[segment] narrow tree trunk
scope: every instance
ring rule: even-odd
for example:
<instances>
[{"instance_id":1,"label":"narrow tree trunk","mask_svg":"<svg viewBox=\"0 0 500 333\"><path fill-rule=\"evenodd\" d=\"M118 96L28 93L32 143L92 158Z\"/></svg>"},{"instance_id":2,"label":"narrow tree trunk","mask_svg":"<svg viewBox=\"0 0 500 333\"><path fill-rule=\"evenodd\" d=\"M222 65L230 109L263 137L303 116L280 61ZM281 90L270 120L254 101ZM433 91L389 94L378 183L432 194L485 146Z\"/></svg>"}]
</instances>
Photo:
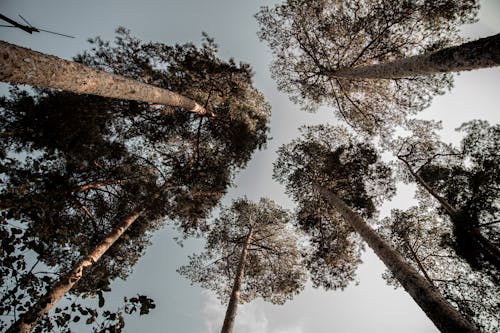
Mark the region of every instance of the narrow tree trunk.
<instances>
[{"instance_id":1,"label":"narrow tree trunk","mask_svg":"<svg viewBox=\"0 0 500 333\"><path fill-rule=\"evenodd\" d=\"M447 302L415 269L405 262L402 256L388 245L358 214L353 211L338 197L330 191L320 187L319 188L322 194L329 202L361 236L383 262L410 295L432 321L441 332L450 333L480 332L477 328L462 317L460 313Z\"/></svg>"},{"instance_id":2,"label":"narrow tree trunk","mask_svg":"<svg viewBox=\"0 0 500 333\"><path fill-rule=\"evenodd\" d=\"M472 70L497 66L500 66L500 34L495 35L483 38L456 46L445 48L435 52L406 58L386 63L368 66L362 66L328 71L326 74L335 78L364 79L392 79L435 74L447 72L454 72Z\"/></svg>"},{"instance_id":3,"label":"narrow tree trunk","mask_svg":"<svg viewBox=\"0 0 500 333\"><path fill-rule=\"evenodd\" d=\"M0 58L2 62L0 69L0 81L18 84L28 84L34 86L59 89L79 94L87 94L159 104L180 107L203 116L207 113L206 109L195 101L173 92L118 75L108 73L91 68L84 65L41 53L2 41L0 41Z\"/></svg>"},{"instance_id":4,"label":"narrow tree trunk","mask_svg":"<svg viewBox=\"0 0 500 333\"><path fill-rule=\"evenodd\" d=\"M248 251L251 241L253 232L253 228L251 227L247 236L242 250L241 255L236 274L230 298L226 312L224 322L220 333L232 333L235 319L236 315L237 306L239 302L240 296L240 289L244 274L244 271L248 255Z\"/></svg>"},{"instance_id":5,"label":"narrow tree trunk","mask_svg":"<svg viewBox=\"0 0 500 333\"><path fill-rule=\"evenodd\" d=\"M75 265L73 267L71 271L66 274L35 304L23 314L20 317L5 333L26 333L30 331L44 315L48 313L57 302L81 279L84 269L91 266L97 262L102 256L142 214L145 210L135 210L126 217L94 248L92 252Z\"/></svg>"},{"instance_id":6,"label":"narrow tree trunk","mask_svg":"<svg viewBox=\"0 0 500 333\"><path fill-rule=\"evenodd\" d=\"M482 235L479 227L475 227L470 224L467 217L447 202L448 201L434 191L430 185L417 173L413 170L408 162L403 157L397 156L404 163L411 174L420 185L426 189L426 191L440 203L442 208L448 213L450 220L455 227L465 231L471 238L471 239L476 245L486 260L496 268L500 268L500 249L488 239Z\"/></svg>"}]
</instances>

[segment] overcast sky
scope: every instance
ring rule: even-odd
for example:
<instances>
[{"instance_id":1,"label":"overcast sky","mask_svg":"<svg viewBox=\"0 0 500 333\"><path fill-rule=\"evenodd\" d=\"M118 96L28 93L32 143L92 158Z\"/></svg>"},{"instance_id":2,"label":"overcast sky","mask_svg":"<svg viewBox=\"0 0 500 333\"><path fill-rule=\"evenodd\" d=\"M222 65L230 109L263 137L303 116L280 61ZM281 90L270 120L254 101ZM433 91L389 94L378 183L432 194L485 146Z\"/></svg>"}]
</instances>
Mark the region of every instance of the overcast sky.
<instances>
[{"instance_id":1,"label":"overcast sky","mask_svg":"<svg viewBox=\"0 0 500 333\"><path fill-rule=\"evenodd\" d=\"M302 124L337 123L332 112L326 109L314 114L305 113L289 102L287 96L277 91L268 71L271 56L267 46L256 38L257 25L253 16L261 6L275 2L243 0L144 0L56 1L0 0L0 13L17 20L19 13L36 27L76 36L71 39L44 33L30 35L20 30L0 27L0 39L68 59L89 47L85 39L99 35L108 40L113 38L115 28L120 25L130 29L140 39L167 43L200 42L202 30L215 38L223 58L231 58L251 64L255 73L255 86L265 94L272 107L271 140L266 150L256 153L246 169L237 175L234 186L223 202L245 195L255 201L264 195L291 209L291 201L283 194L283 188L272 180L272 164L276 157L275 150L297 136L297 128ZM332 332L347 333L382 332L429 333L438 331L406 293L387 286L380 276L384 269L383 264L368 250L358 271L359 286L349 286L345 291L326 291L308 288L300 295L283 306L274 306L258 300L239 308L235 331L239 333L267 333ZM155 299L157 307L149 316L129 318L125 332L219 332L225 310L210 292L192 286L174 271L186 261L186 256L200 248L200 241L187 241L182 249L171 239L178 234L167 228L153 236L153 243L127 280L115 282L107 303L118 303L122 297L142 292ZM421 113L420 117L443 120L445 141L458 142L460 136L453 131L463 122L473 119L486 119L493 123L499 123L498 100L500 89L500 69L463 73L456 79L454 88L448 95L437 97L429 109ZM464 35L473 38L488 36L500 32L500 0L482 1L479 23L463 28ZM413 188L409 186L399 187L398 198L383 206L382 216L394 207L405 208L413 203Z\"/></svg>"}]
</instances>

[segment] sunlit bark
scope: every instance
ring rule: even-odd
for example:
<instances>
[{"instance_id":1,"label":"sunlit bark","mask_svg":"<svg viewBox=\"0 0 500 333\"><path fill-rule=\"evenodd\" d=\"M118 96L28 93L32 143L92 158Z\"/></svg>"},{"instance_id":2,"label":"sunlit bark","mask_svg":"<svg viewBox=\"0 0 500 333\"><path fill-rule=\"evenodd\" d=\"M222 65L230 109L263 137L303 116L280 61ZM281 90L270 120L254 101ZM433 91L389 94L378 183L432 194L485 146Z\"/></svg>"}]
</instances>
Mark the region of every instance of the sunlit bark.
<instances>
[{"instance_id":1,"label":"sunlit bark","mask_svg":"<svg viewBox=\"0 0 500 333\"><path fill-rule=\"evenodd\" d=\"M73 62L27 49L19 46L0 41L0 56L2 63L0 70L0 81L16 84L25 84L68 91L79 94L87 94L159 104L180 107L192 112L202 115L207 113L206 109L196 102L179 94L170 91L121 76L104 72Z\"/></svg>"},{"instance_id":2,"label":"sunlit bark","mask_svg":"<svg viewBox=\"0 0 500 333\"><path fill-rule=\"evenodd\" d=\"M370 66L363 66L348 68L342 68L335 70L329 70L327 74L331 77L339 78L360 79L392 79L435 74L447 72L455 72L472 70L491 67L500 66L500 34L498 34L452 47L448 47L432 53L415 56Z\"/></svg>"}]
</instances>

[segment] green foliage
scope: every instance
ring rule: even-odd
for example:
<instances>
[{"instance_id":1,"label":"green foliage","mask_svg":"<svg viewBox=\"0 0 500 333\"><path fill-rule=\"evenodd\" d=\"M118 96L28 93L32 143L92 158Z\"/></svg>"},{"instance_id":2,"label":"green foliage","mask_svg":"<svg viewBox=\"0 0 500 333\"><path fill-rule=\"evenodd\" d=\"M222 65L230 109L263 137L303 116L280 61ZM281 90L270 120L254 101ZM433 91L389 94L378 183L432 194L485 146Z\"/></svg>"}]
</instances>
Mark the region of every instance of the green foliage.
<instances>
[{"instance_id":1,"label":"green foliage","mask_svg":"<svg viewBox=\"0 0 500 333\"><path fill-rule=\"evenodd\" d=\"M248 202L245 198L233 202L231 206L222 210L220 215L211 226L208 234L204 252L190 256L188 265L180 267L178 272L189 279L194 283L199 283L202 287L213 290L223 303L227 302L231 293L242 251L250 231L252 231L241 289L240 302L248 302L259 296L276 304L282 304L303 289L306 277L305 273L301 265L301 256L298 236L293 231L288 223L290 218L287 212L269 199L262 199L257 203Z\"/></svg>"},{"instance_id":2,"label":"green foliage","mask_svg":"<svg viewBox=\"0 0 500 333\"><path fill-rule=\"evenodd\" d=\"M331 0L321 1L287 0L271 8L263 6L256 17L260 24L259 37L268 43L274 55L271 71L279 89L290 94L292 101L299 103L307 110L313 111L323 104L332 107L338 116L354 127L370 134L388 135L396 124L401 124L405 116L421 110L429 105L433 95L442 93L451 86L451 75L439 75L388 80L347 79L335 76L335 70L385 62L435 50L460 41L457 25L474 21L478 8L478 0L421 1L380 0L342 1Z\"/></svg>"},{"instance_id":3,"label":"green foliage","mask_svg":"<svg viewBox=\"0 0 500 333\"><path fill-rule=\"evenodd\" d=\"M288 193L297 202L297 224L308 235L310 246L306 254L306 262L311 274L314 285L329 289L344 288L354 277L356 268L360 261L362 244L348 223L327 203L319 192L317 186L322 186L334 192L351 207L364 217L371 218L376 215L376 207L379 202L393 195L395 190L389 168L381 163L376 151L371 145L357 141L346 129L339 127L319 126L302 127L302 137L282 146L278 151L279 156L274 165L274 178L284 184Z\"/></svg>"}]
</instances>

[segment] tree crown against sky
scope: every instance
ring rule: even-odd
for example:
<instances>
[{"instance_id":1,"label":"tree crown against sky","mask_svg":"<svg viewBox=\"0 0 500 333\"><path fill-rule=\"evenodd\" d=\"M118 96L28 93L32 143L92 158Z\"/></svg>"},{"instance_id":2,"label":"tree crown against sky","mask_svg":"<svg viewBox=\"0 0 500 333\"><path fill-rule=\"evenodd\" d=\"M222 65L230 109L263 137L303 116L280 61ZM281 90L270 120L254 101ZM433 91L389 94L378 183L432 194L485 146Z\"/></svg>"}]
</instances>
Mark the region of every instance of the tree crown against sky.
<instances>
[{"instance_id":1,"label":"tree crown against sky","mask_svg":"<svg viewBox=\"0 0 500 333\"><path fill-rule=\"evenodd\" d=\"M240 302L245 303L259 297L276 304L283 304L286 300L290 299L304 288L306 277L301 261L301 247L299 238L289 223L291 217L288 212L269 199L262 198L258 203L251 202L246 199L234 200L230 207L223 208L220 214L210 227L210 231L207 235L205 249L201 254L196 254L189 257L189 264L181 267L178 271L194 283L198 283L203 287L214 291L223 304L228 301L236 274L240 257L247 236L252 229L248 252L247 262L242 280Z\"/></svg>"},{"instance_id":2,"label":"tree crown against sky","mask_svg":"<svg viewBox=\"0 0 500 333\"><path fill-rule=\"evenodd\" d=\"M499 167L498 144L500 137L500 129L498 125L491 125L485 121L475 120L463 124L457 129L466 133L458 147L442 142L435 131L440 125L433 122L416 120L411 123L412 133L409 137L395 139L392 144L402 163L397 164L401 180L408 182L416 182L419 186L418 197L422 200L431 202L440 208L436 211L443 217L451 220L453 224L446 243L454 248L473 268L488 272L498 279L499 263L498 254L498 242L499 238L498 219L499 176L497 171ZM435 197L440 197L452 209L447 209ZM423 186L422 181L426 183L430 189ZM421 177L421 181L416 177Z\"/></svg>"},{"instance_id":3,"label":"tree crown against sky","mask_svg":"<svg viewBox=\"0 0 500 333\"><path fill-rule=\"evenodd\" d=\"M94 49L77 57L79 62L144 81L154 78L156 85L185 90L192 97L202 100L214 116L208 117L190 114L175 108L164 108L143 103L36 89L34 95L14 89L10 97L2 99L2 173L6 181L2 186L2 207L6 222L13 220L24 228L22 247L31 251L52 270L64 272L102 238L115 225L135 208L146 210L121 239L93 266L76 286L75 293L94 293L109 289L109 282L117 277L125 278L145 250L152 232L169 220L187 234L197 234L207 229L204 221L231 184L235 172L245 166L254 150L262 148L267 140L270 108L261 93L252 86L250 66L218 59L216 44L208 36L200 48L190 44L169 46L158 43L142 43L124 29L119 29L115 45L97 38L93 40ZM35 298L53 279L46 279L37 291L24 296ZM151 201L160 190L163 194ZM15 257L22 263L23 257Z\"/></svg>"},{"instance_id":4,"label":"tree crown against sky","mask_svg":"<svg viewBox=\"0 0 500 333\"><path fill-rule=\"evenodd\" d=\"M432 207L427 207L423 204L404 211L397 209L392 210L390 216L383 219L377 231L399 252L405 257L407 261L427 279L453 306L459 310L464 317L473 322L485 332L496 332L499 326L498 315L498 307L496 300L498 291L496 285L487 274L471 269L470 265L453 250L449 247L443 245L443 239L452 227L449 221L438 216ZM390 272L386 271L384 278L392 285L399 287L400 285Z\"/></svg>"},{"instance_id":5,"label":"tree crown against sky","mask_svg":"<svg viewBox=\"0 0 500 333\"><path fill-rule=\"evenodd\" d=\"M286 190L297 204L297 225L308 235L310 246L307 252L306 261L314 286L321 286L327 289L345 288L355 277L355 271L359 263L363 246L351 226L325 201L316 186L321 186L334 192L356 211L366 218L373 218L377 212L376 206L383 200L391 197L395 191L390 169L381 162L374 147L369 144L358 142L346 128L320 125L302 128L302 136L283 146L278 151L278 158L274 165L274 178L286 186Z\"/></svg>"},{"instance_id":6,"label":"tree crown against sky","mask_svg":"<svg viewBox=\"0 0 500 333\"><path fill-rule=\"evenodd\" d=\"M289 0L270 8L264 6L256 16L260 24L259 37L268 43L275 57L270 70L280 89L290 94L292 100L300 104L307 110L314 110L323 105L331 106L338 116L352 126L370 134L388 135L393 125L402 123L404 118L427 107L434 95L443 93L452 86L452 77L448 74L434 75L388 80L349 79L330 76L331 72L338 69L381 63L431 51L459 42L458 25L475 21L478 8L477 0L443 1L317 1Z\"/></svg>"}]
</instances>

